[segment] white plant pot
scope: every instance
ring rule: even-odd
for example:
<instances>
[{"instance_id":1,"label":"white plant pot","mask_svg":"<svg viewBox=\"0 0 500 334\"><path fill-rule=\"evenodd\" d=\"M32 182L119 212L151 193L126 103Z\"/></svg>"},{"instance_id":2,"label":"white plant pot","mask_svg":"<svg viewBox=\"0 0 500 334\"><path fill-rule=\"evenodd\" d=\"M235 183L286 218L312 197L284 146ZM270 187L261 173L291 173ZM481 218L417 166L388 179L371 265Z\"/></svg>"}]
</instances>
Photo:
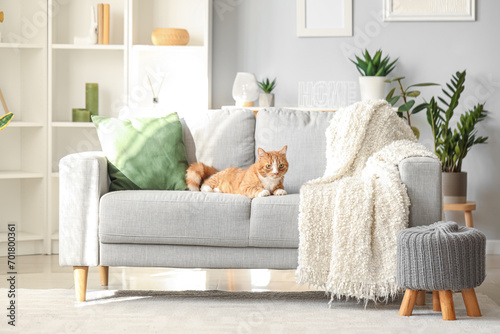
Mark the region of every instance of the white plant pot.
<instances>
[{"instance_id":1,"label":"white plant pot","mask_svg":"<svg viewBox=\"0 0 500 334\"><path fill-rule=\"evenodd\" d=\"M271 94L264 93L260 93L259 98L259 106L262 107L274 107L274 94L270 93Z\"/></svg>"},{"instance_id":2,"label":"white plant pot","mask_svg":"<svg viewBox=\"0 0 500 334\"><path fill-rule=\"evenodd\" d=\"M385 84L386 77L368 76L359 76L359 82L361 97L361 101L372 100L385 99L386 95L385 93L386 83Z\"/></svg>"}]
</instances>

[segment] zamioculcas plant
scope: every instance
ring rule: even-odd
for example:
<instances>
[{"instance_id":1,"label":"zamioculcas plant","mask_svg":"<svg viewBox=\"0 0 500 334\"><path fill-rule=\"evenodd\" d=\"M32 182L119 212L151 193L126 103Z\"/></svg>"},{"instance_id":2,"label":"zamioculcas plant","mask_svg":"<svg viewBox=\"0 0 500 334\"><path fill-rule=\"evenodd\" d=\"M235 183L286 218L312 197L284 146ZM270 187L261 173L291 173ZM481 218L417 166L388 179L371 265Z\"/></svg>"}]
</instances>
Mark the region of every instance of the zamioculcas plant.
<instances>
[{"instance_id":1,"label":"zamioculcas plant","mask_svg":"<svg viewBox=\"0 0 500 334\"><path fill-rule=\"evenodd\" d=\"M441 161L443 172L450 172L457 173L462 171L462 162L473 145L486 143L488 137L477 136L477 130L475 126L486 118L488 112L484 108L484 104L478 104L472 109L461 115L457 125L457 129L452 130L450 127L450 122L459 103L459 99L465 87L466 71L458 72L452 77L450 84L447 85L448 90L442 89L443 92L449 100L439 97L439 101L445 105L445 109L440 107L437 100L432 98L427 107L427 118L428 122L432 128L435 152Z\"/></svg>"},{"instance_id":2,"label":"zamioculcas plant","mask_svg":"<svg viewBox=\"0 0 500 334\"><path fill-rule=\"evenodd\" d=\"M422 93L418 90L409 88L431 86L440 85L435 83L422 83L411 85L405 88L403 86L401 82L406 77L398 77L396 78L385 81L388 83L396 82L399 84L397 86L391 89L386 98L387 101L393 106L400 101L402 97L403 102L398 108L397 114L400 117L407 120L408 124L412 129L415 135L418 139L420 135L420 131L415 127L411 125L410 116L419 112L427 108L428 103L424 101L416 106L415 107L416 99Z\"/></svg>"},{"instance_id":3,"label":"zamioculcas plant","mask_svg":"<svg viewBox=\"0 0 500 334\"><path fill-rule=\"evenodd\" d=\"M390 63L390 57L388 56L382 59L382 51L380 50L376 51L376 52L372 58L367 49L365 49L364 53L362 53L364 60L355 55L356 61L350 59L356 66L359 72L363 76L377 76L386 77L395 67L395 63L399 60L397 59Z\"/></svg>"},{"instance_id":4,"label":"zamioculcas plant","mask_svg":"<svg viewBox=\"0 0 500 334\"><path fill-rule=\"evenodd\" d=\"M259 86L266 94L270 94L275 87L276 85L276 77L271 83L269 79L270 78L267 78L259 82L258 83Z\"/></svg>"}]
</instances>

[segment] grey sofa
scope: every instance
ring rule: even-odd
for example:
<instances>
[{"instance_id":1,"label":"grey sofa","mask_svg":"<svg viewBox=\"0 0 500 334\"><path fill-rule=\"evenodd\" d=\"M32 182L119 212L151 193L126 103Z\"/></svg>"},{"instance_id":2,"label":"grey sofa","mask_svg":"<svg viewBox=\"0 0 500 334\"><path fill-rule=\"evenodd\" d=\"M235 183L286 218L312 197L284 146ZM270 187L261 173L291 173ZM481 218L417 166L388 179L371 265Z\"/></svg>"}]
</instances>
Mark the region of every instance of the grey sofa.
<instances>
[{"instance_id":1,"label":"grey sofa","mask_svg":"<svg viewBox=\"0 0 500 334\"><path fill-rule=\"evenodd\" d=\"M322 176L326 165L325 150L325 130L336 113L294 111L270 108L259 112L257 118L250 110L213 110L200 117L183 121L184 137L189 163L199 160L220 170L230 166L247 167L254 162L257 148L276 150L288 144L287 158L291 166L284 180L288 195L250 199L239 195L178 191L130 191L108 192L107 162L102 152L89 152L69 155L60 160L60 265L74 267L77 300L85 301L86 279L89 266L100 266L101 284L107 285L108 266L203 268L250 268L293 269L297 268L299 188L305 181ZM428 158L408 158L399 165L402 181L406 184L411 201L410 226L434 223L442 218L440 163Z\"/></svg>"}]
</instances>

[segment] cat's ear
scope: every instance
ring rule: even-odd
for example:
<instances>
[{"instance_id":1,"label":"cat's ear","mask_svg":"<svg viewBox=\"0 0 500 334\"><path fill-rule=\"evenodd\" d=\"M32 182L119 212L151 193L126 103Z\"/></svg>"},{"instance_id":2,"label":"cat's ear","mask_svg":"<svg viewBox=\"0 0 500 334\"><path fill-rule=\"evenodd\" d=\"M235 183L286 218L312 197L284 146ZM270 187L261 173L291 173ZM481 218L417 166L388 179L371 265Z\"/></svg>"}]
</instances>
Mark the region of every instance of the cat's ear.
<instances>
[{"instance_id":1,"label":"cat's ear","mask_svg":"<svg viewBox=\"0 0 500 334\"><path fill-rule=\"evenodd\" d=\"M285 145L279 152L279 154L286 155L287 149L287 145Z\"/></svg>"},{"instance_id":2,"label":"cat's ear","mask_svg":"<svg viewBox=\"0 0 500 334\"><path fill-rule=\"evenodd\" d=\"M265 156L266 154L266 153L262 148L258 148L258 155L259 159Z\"/></svg>"}]
</instances>

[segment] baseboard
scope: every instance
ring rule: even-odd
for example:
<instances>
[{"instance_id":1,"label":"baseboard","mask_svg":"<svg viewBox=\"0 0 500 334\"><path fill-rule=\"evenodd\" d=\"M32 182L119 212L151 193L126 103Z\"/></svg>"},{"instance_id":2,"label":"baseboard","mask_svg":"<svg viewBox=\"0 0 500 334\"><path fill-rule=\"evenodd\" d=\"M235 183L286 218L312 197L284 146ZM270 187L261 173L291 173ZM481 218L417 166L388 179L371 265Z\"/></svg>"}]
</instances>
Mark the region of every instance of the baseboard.
<instances>
[{"instance_id":1,"label":"baseboard","mask_svg":"<svg viewBox=\"0 0 500 334\"><path fill-rule=\"evenodd\" d=\"M496 255L500 254L500 240L487 240L486 243L486 254L496 254Z\"/></svg>"}]
</instances>

